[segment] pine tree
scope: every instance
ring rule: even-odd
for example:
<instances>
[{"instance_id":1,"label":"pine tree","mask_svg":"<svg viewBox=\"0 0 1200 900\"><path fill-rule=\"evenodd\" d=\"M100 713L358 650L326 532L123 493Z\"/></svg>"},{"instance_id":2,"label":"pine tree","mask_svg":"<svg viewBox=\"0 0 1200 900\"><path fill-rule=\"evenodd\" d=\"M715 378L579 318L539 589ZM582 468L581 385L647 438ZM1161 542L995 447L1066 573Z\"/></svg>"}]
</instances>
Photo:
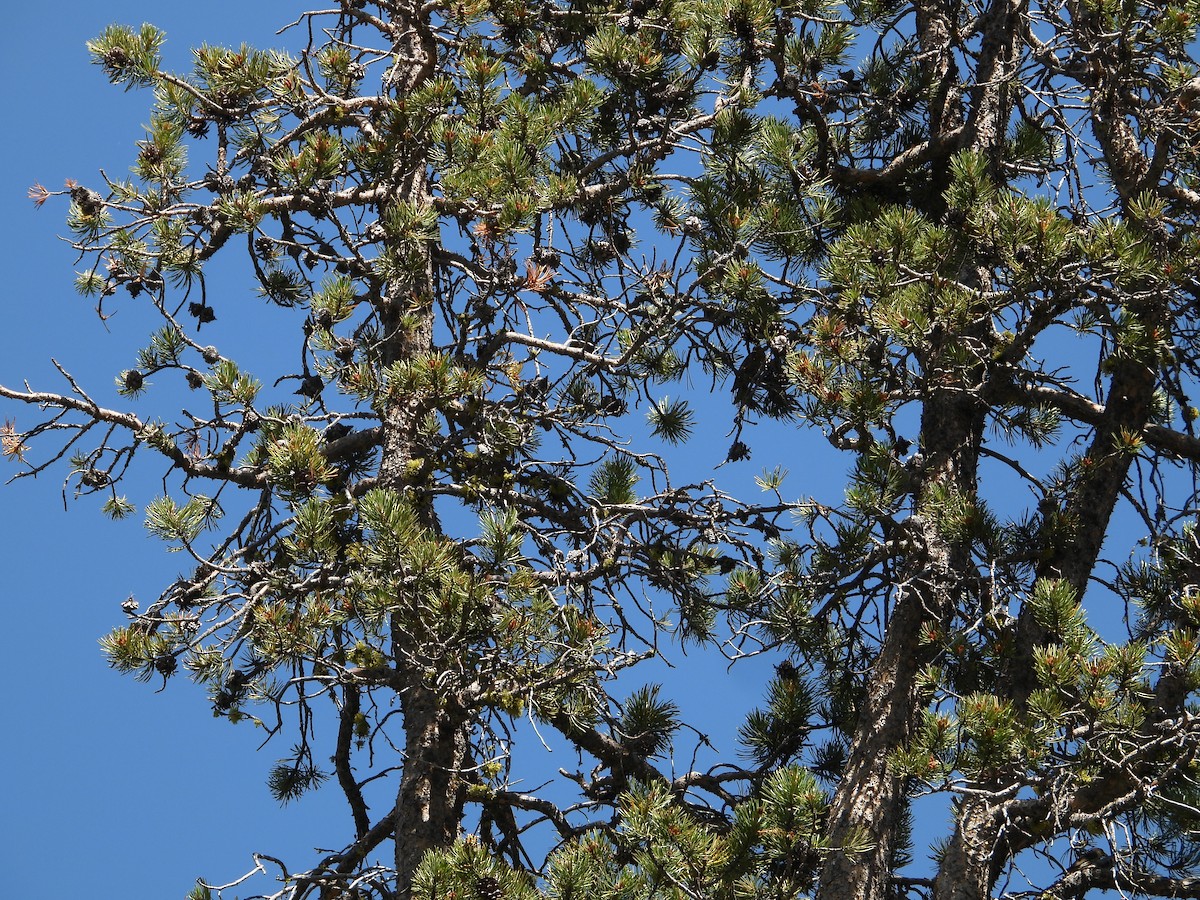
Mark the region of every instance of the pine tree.
<instances>
[{"instance_id":1,"label":"pine tree","mask_svg":"<svg viewBox=\"0 0 1200 900\"><path fill-rule=\"evenodd\" d=\"M295 745L270 773L269 788L284 803L332 779L350 806L343 848L285 880L289 897L376 892L408 898L416 866L430 849L452 845L466 816L515 862L527 859L513 810L548 818L566 840L580 827L543 799L508 789L513 724L529 716L595 751L614 777L587 790L591 803L610 806L657 738L645 734L631 747L607 736L617 714L605 687L617 671L653 654L655 622L638 613L649 584L695 609L719 544L743 561L752 546L709 484L674 487L660 459L626 444L629 405L682 369L660 334L674 315L642 299L665 291L663 269L630 259L627 218L653 191L637 174L669 154L694 99L694 79L678 65L614 91L559 60L587 56L587 37L600 28L609 48L621 42L600 11L459 4L435 11L408 3L343 3L337 12L304 14L290 32L310 37L291 51L200 46L187 74L164 69L157 28L110 26L88 49L114 85L153 90L153 112L129 179L30 192L39 205L55 194L69 198L68 226L84 264L76 285L104 317L120 302L156 309L161 325L116 383L125 410L107 409L65 372L67 394L3 389L3 396L51 410L46 420L5 434L5 450L20 463L39 445L51 448L21 474L34 475L66 458L75 496L98 496L111 517L132 516L136 506L122 492L134 455L156 454L166 466L165 493L144 506L145 526L195 566L147 606L125 604L130 621L102 641L113 667L151 681L184 673L208 688L216 715L254 722ZM205 289L209 260L240 254L269 309L270 344L293 343L285 358L234 359L205 337L246 304ZM684 402L654 405L650 429L675 442L687 436L693 414ZM654 123L643 123L646 96L657 97Z\"/></svg>"},{"instance_id":2,"label":"pine tree","mask_svg":"<svg viewBox=\"0 0 1200 900\"><path fill-rule=\"evenodd\" d=\"M50 411L32 426L5 425L4 450L31 475L67 460L76 495L99 495L113 517L135 511L119 491L141 446L165 461L168 491L143 509L148 530L185 552L196 567L104 641L113 666L151 680L185 673L208 686L218 715L259 721L298 742L269 780L282 801L333 778L351 808L345 848L288 877L278 897L884 898L1197 894L1200 658L1195 397L1200 372L1197 3L766 2L758 0L418 4L343 0L335 11L301 16L306 42L288 52L200 47L189 75L163 70L156 29L111 27L89 49L114 84L154 90L154 112L129 181L32 193L70 197L68 224L87 266L76 283L102 313L118 301L151 305L163 323L117 385L128 404L178 404L180 389L205 397L212 414L152 418L103 407L69 376L67 393L0 388L0 395ZM617 693L616 675L677 639L778 658L762 704L717 743L740 754L680 774L667 756L684 726L669 684ZM669 476L699 418L687 392L710 387L729 398L730 464L786 451L754 445L755 423L769 418L825 437L848 461L845 491L783 482L784 457L754 497L732 497L715 478L681 486ZM239 308L205 292L206 263L241 253L301 367L266 376L201 337ZM509 784L518 719L551 727L595 768L574 778L578 802ZM531 816L553 827L562 845L545 859L525 827ZM940 839L927 860L913 849L916 823Z\"/></svg>"}]
</instances>

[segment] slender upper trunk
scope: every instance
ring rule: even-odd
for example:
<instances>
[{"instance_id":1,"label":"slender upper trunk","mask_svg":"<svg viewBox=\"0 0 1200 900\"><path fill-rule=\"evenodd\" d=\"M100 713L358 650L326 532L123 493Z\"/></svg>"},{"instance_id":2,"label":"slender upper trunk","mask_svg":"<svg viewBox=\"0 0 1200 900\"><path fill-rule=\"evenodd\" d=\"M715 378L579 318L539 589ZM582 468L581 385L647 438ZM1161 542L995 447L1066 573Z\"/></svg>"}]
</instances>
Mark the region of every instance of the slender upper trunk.
<instances>
[{"instance_id":1,"label":"slender upper trunk","mask_svg":"<svg viewBox=\"0 0 1200 900\"><path fill-rule=\"evenodd\" d=\"M429 851L450 846L458 836L463 804L463 770L468 751L472 720L452 696L432 687L426 673L411 664L412 637L399 617L392 618L392 637L405 739L403 765L393 814L395 846L396 900L408 900L417 866ZM382 333L379 362L383 367L412 360L433 350L433 255L427 251L404 277L392 277L385 286L378 309ZM409 488L410 461L425 451L417 444L420 422L431 411L422 397L386 395L379 412L384 431L379 472L379 486L403 492ZM415 2L393 16L395 65L389 78L397 97L405 97L431 76L437 63L436 43L429 23ZM382 212L391 201L422 205L432 202L426 152L417 138L396 147L391 197L380 204ZM441 530L436 515L427 498L409 495L424 526L437 534Z\"/></svg>"}]
</instances>

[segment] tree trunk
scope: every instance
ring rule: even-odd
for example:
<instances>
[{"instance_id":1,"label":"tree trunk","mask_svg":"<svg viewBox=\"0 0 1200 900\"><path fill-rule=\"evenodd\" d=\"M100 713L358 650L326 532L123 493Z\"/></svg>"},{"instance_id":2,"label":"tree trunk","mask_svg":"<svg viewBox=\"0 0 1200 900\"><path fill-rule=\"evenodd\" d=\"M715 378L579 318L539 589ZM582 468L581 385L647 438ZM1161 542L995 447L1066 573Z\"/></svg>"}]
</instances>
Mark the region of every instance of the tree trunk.
<instances>
[{"instance_id":1,"label":"tree trunk","mask_svg":"<svg viewBox=\"0 0 1200 900\"><path fill-rule=\"evenodd\" d=\"M891 756L910 742L926 702L918 688L917 677L933 651L924 649L920 631L927 622L942 626L952 614L971 560L965 550L948 544L929 521L916 514L905 524L906 538L917 548L910 552L884 639L868 678L868 688L852 742L847 766L832 799L827 834L832 848L821 871L817 900L886 900L896 840L904 812L906 781L888 770ZM965 387L937 391L927 402L922 419L923 486L916 494L918 507L930 488L941 484L973 498L983 415L978 393ZM855 844L868 847L855 852Z\"/></svg>"},{"instance_id":2,"label":"tree trunk","mask_svg":"<svg viewBox=\"0 0 1200 900\"><path fill-rule=\"evenodd\" d=\"M919 646L920 627L928 618L924 593L913 589L898 600L883 647L870 673L868 693L864 703L846 767L833 798L829 815L828 838L832 848L822 869L817 900L882 900L886 895L894 837L903 814L904 780L888 772L890 755L908 742L918 718L920 705L915 685L916 677L924 661L913 649ZM867 847L855 853L854 846Z\"/></svg>"},{"instance_id":3,"label":"tree trunk","mask_svg":"<svg viewBox=\"0 0 1200 900\"><path fill-rule=\"evenodd\" d=\"M968 797L961 805L954 832L943 856L936 875L933 895L936 900L982 900L991 896L991 888L998 876L1003 856L998 846L1000 833L997 807L987 799Z\"/></svg>"},{"instance_id":4,"label":"tree trunk","mask_svg":"<svg viewBox=\"0 0 1200 900\"><path fill-rule=\"evenodd\" d=\"M436 691L426 686L412 685L401 697L405 735L404 765L396 802L395 859L397 878L395 893L396 900L406 900L411 894L413 877L421 861L429 851L449 846L457 838L463 807L465 785L462 774L468 751L469 719L464 713Z\"/></svg>"},{"instance_id":5,"label":"tree trunk","mask_svg":"<svg viewBox=\"0 0 1200 900\"><path fill-rule=\"evenodd\" d=\"M1139 435L1149 421L1154 395L1153 369L1136 359L1122 362L1115 370L1105 409L1105 422L1096 429L1085 458L1093 460L1064 504L1062 516L1074 525L1071 539L1057 541L1058 551L1039 565L1038 577L1062 579L1069 583L1082 598L1099 555L1120 492L1134 456L1114 453L1114 439L1122 430ZM934 900L986 900L1012 849L1001 846L1002 801L976 796L963 800L955 830L943 856L935 883ZM1033 663L1033 649L1054 639L1036 621L1028 603L1020 611L1016 625L1016 649L996 689L998 694L1022 708L1038 686Z\"/></svg>"},{"instance_id":6,"label":"tree trunk","mask_svg":"<svg viewBox=\"0 0 1200 900\"><path fill-rule=\"evenodd\" d=\"M472 721L453 696L434 689L426 673L413 668L409 644L414 639L398 616L392 619L393 664L397 671L405 739L403 765L394 813L395 900L409 899L417 867L429 851L449 847L458 837L464 800L462 772L468 752ZM394 277L386 284L378 311L381 325L380 368L413 360L433 349L433 255L428 251L405 277ZM430 500L411 492L409 462L425 451L416 442L422 420L431 410L422 396L386 396L385 405L379 412L384 431L379 472L379 486L406 494L427 529L440 534L440 525ZM436 69L437 49L431 26L415 1L393 15L396 66L391 73L391 90L402 99L426 81ZM391 196L379 204L382 213L392 201L420 206L431 203L426 147L411 138L396 149Z\"/></svg>"}]
</instances>

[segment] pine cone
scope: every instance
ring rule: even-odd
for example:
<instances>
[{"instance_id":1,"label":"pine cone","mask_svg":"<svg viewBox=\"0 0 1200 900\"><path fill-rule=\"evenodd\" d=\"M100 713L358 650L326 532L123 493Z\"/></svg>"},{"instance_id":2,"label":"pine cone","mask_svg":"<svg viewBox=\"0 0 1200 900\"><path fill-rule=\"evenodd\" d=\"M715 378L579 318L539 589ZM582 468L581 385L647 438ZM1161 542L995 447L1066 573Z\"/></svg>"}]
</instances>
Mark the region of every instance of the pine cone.
<instances>
[{"instance_id":1,"label":"pine cone","mask_svg":"<svg viewBox=\"0 0 1200 900\"><path fill-rule=\"evenodd\" d=\"M475 886L477 895L480 900L502 900L503 896L503 892L498 880L494 877L490 876L482 876L477 879Z\"/></svg>"}]
</instances>

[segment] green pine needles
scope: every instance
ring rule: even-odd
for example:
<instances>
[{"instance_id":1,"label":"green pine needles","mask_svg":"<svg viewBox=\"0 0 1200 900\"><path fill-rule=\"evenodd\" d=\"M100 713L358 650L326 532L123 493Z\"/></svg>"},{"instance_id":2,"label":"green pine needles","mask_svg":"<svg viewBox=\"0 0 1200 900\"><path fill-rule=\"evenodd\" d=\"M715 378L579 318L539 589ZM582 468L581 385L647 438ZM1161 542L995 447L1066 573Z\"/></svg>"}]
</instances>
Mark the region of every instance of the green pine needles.
<instances>
[{"instance_id":1,"label":"green pine needles","mask_svg":"<svg viewBox=\"0 0 1200 900\"><path fill-rule=\"evenodd\" d=\"M17 478L54 470L113 519L139 514L185 569L151 601L122 603L126 621L101 642L112 667L161 684L186 676L206 689L212 713L292 745L266 779L278 801L338 790L348 811L317 855L254 883L259 897L394 900L761 900L1195 895L1200 821L1200 543L1197 539L1200 381L1200 84L1195 51L1200 4L710 0L342 1L293 21L275 50L200 46L185 73L165 67L158 30L111 25L87 49L114 85L151 91L149 125L133 138L129 176L30 192L37 206L61 196L79 265L74 284L103 317L128 304L156 317L142 349L92 394L62 366L65 387L0 389L14 411L0 435ZM692 672L761 680L736 711L692 694ZM231 896L235 888L201 882L190 897ZM561 756L532 775L543 743Z\"/></svg>"}]
</instances>

